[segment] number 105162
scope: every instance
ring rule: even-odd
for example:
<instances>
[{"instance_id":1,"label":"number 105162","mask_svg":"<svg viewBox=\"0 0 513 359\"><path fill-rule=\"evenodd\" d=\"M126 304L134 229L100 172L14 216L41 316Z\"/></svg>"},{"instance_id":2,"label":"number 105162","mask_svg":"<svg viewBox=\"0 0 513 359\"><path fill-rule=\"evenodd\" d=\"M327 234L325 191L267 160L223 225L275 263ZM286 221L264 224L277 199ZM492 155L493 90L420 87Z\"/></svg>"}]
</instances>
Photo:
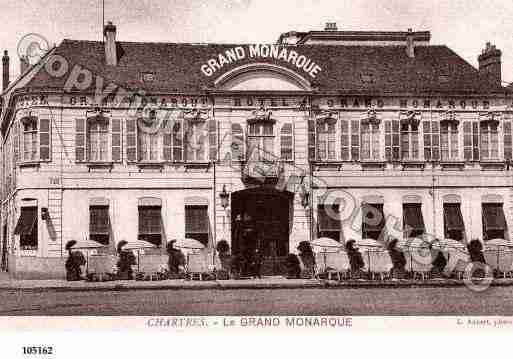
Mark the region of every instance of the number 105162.
<instances>
[{"instance_id":1,"label":"number 105162","mask_svg":"<svg viewBox=\"0 0 513 359\"><path fill-rule=\"evenodd\" d=\"M26 355L52 355L54 351L53 347L49 346L24 346L23 349L23 354Z\"/></svg>"}]
</instances>

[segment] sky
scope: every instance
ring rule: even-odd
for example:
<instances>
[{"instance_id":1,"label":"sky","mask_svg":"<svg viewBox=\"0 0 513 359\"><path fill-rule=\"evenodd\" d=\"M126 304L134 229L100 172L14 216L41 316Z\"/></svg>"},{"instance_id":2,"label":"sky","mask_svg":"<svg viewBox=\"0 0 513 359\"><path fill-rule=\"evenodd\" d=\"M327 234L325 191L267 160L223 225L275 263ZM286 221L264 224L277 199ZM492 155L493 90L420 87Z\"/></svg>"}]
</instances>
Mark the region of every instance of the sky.
<instances>
[{"instance_id":1,"label":"sky","mask_svg":"<svg viewBox=\"0 0 513 359\"><path fill-rule=\"evenodd\" d=\"M503 51L503 82L513 82L513 0L489 0L485 1L465 0L425 0L421 1L403 0L235 0L105 0L105 21L113 21L118 30L118 41L171 42L262 43L274 43L281 33L293 30L299 31L322 30L326 22L336 22L339 30L372 30L405 31L409 28L432 31L432 44L445 44L477 68L477 57L489 41ZM0 50L8 49L11 59L11 79L19 73L19 63L16 53L17 44L26 33L36 33L45 37L51 45L58 44L64 39L102 40L102 0L2 0L0 7Z\"/></svg>"}]
</instances>

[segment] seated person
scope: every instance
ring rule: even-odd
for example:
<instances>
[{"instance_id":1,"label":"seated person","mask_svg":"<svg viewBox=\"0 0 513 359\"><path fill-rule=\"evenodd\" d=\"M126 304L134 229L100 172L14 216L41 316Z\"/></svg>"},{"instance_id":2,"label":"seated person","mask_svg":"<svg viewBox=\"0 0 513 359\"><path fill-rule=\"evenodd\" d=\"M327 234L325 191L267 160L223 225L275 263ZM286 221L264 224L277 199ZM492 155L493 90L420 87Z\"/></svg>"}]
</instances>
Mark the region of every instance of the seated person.
<instances>
[{"instance_id":1,"label":"seated person","mask_svg":"<svg viewBox=\"0 0 513 359\"><path fill-rule=\"evenodd\" d=\"M396 279L404 279L405 273L406 259L403 252L397 247L398 240L394 238L394 239L390 240L388 244L387 249L389 253L393 267L391 271L392 277Z\"/></svg>"},{"instance_id":2,"label":"seated person","mask_svg":"<svg viewBox=\"0 0 513 359\"><path fill-rule=\"evenodd\" d=\"M346 242L346 252L349 258L351 275L353 277L360 277L363 266L364 268L364 263L362 255L358 248L354 248L355 242L356 244L355 240L350 240Z\"/></svg>"},{"instance_id":3,"label":"seated person","mask_svg":"<svg viewBox=\"0 0 513 359\"><path fill-rule=\"evenodd\" d=\"M82 279L81 272L82 274L81 266L85 265L86 263L85 257L81 251L72 251L72 247L76 244L76 241L72 240L66 243L65 249L68 250L68 257L65 263L66 275L66 280L71 281L78 281Z\"/></svg>"}]
</instances>

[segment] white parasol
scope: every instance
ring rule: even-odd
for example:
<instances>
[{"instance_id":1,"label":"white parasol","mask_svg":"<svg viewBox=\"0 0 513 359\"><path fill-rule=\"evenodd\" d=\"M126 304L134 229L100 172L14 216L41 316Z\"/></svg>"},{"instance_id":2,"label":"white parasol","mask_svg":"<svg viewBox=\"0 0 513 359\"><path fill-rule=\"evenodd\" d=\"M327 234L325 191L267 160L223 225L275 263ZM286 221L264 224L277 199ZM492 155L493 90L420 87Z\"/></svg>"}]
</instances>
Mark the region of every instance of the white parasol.
<instances>
[{"instance_id":1,"label":"white parasol","mask_svg":"<svg viewBox=\"0 0 513 359\"><path fill-rule=\"evenodd\" d=\"M180 238L182 239L178 239L174 240L174 246L180 248L189 249L193 249L198 250L205 249L205 245L204 245L200 242L197 240L190 238Z\"/></svg>"}]
</instances>

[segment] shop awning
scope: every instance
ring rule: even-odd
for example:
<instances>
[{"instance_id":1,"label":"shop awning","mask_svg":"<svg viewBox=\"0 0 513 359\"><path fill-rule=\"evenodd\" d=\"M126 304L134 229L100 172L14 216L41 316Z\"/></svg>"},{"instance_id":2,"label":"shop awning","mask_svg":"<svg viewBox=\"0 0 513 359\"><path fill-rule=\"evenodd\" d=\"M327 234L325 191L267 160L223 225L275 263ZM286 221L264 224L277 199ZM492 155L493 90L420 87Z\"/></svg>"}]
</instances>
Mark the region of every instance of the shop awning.
<instances>
[{"instance_id":1,"label":"shop awning","mask_svg":"<svg viewBox=\"0 0 513 359\"><path fill-rule=\"evenodd\" d=\"M340 231L341 229L340 217L339 213L339 209L338 205L320 205L318 208L318 223L319 231L323 232L328 231Z\"/></svg>"},{"instance_id":2,"label":"shop awning","mask_svg":"<svg viewBox=\"0 0 513 359\"><path fill-rule=\"evenodd\" d=\"M403 217L404 227L408 227L415 231L424 232L425 228L420 204L403 204Z\"/></svg>"},{"instance_id":3,"label":"shop awning","mask_svg":"<svg viewBox=\"0 0 513 359\"><path fill-rule=\"evenodd\" d=\"M506 221L504 213L502 204L483 204L483 224L486 231L504 231L506 228Z\"/></svg>"},{"instance_id":4,"label":"shop awning","mask_svg":"<svg viewBox=\"0 0 513 359\"><path fill-rule=\"evenodd\" d=\"M22 207L20 216L18 220L17 224L14 230L14 234L23 235L30 235L36 226L37 220L37 207Z\"/></svg>"},{"instance_id":5,"label":"shop awning","mask_svg":"<svg viewBox=\"0 0 513 359\"><path fill-rule=\"evenodd\" d=\"M362 203L362 229L363 233L371 231L382 231L385 225L385 218L383 210L383 204L376 204Z\"/></svg>"},{"instance_id":6,"label":"shop awning","mask_svg":"<svg viewBox=\"0 0 513 359\"><path fill-rule=\"evenodd\" d=\"M444 204L444 218L446 227L448 231L464 231L464 224L461 212L460 205L458 204Z\"/></svg>"}]
</instances>

